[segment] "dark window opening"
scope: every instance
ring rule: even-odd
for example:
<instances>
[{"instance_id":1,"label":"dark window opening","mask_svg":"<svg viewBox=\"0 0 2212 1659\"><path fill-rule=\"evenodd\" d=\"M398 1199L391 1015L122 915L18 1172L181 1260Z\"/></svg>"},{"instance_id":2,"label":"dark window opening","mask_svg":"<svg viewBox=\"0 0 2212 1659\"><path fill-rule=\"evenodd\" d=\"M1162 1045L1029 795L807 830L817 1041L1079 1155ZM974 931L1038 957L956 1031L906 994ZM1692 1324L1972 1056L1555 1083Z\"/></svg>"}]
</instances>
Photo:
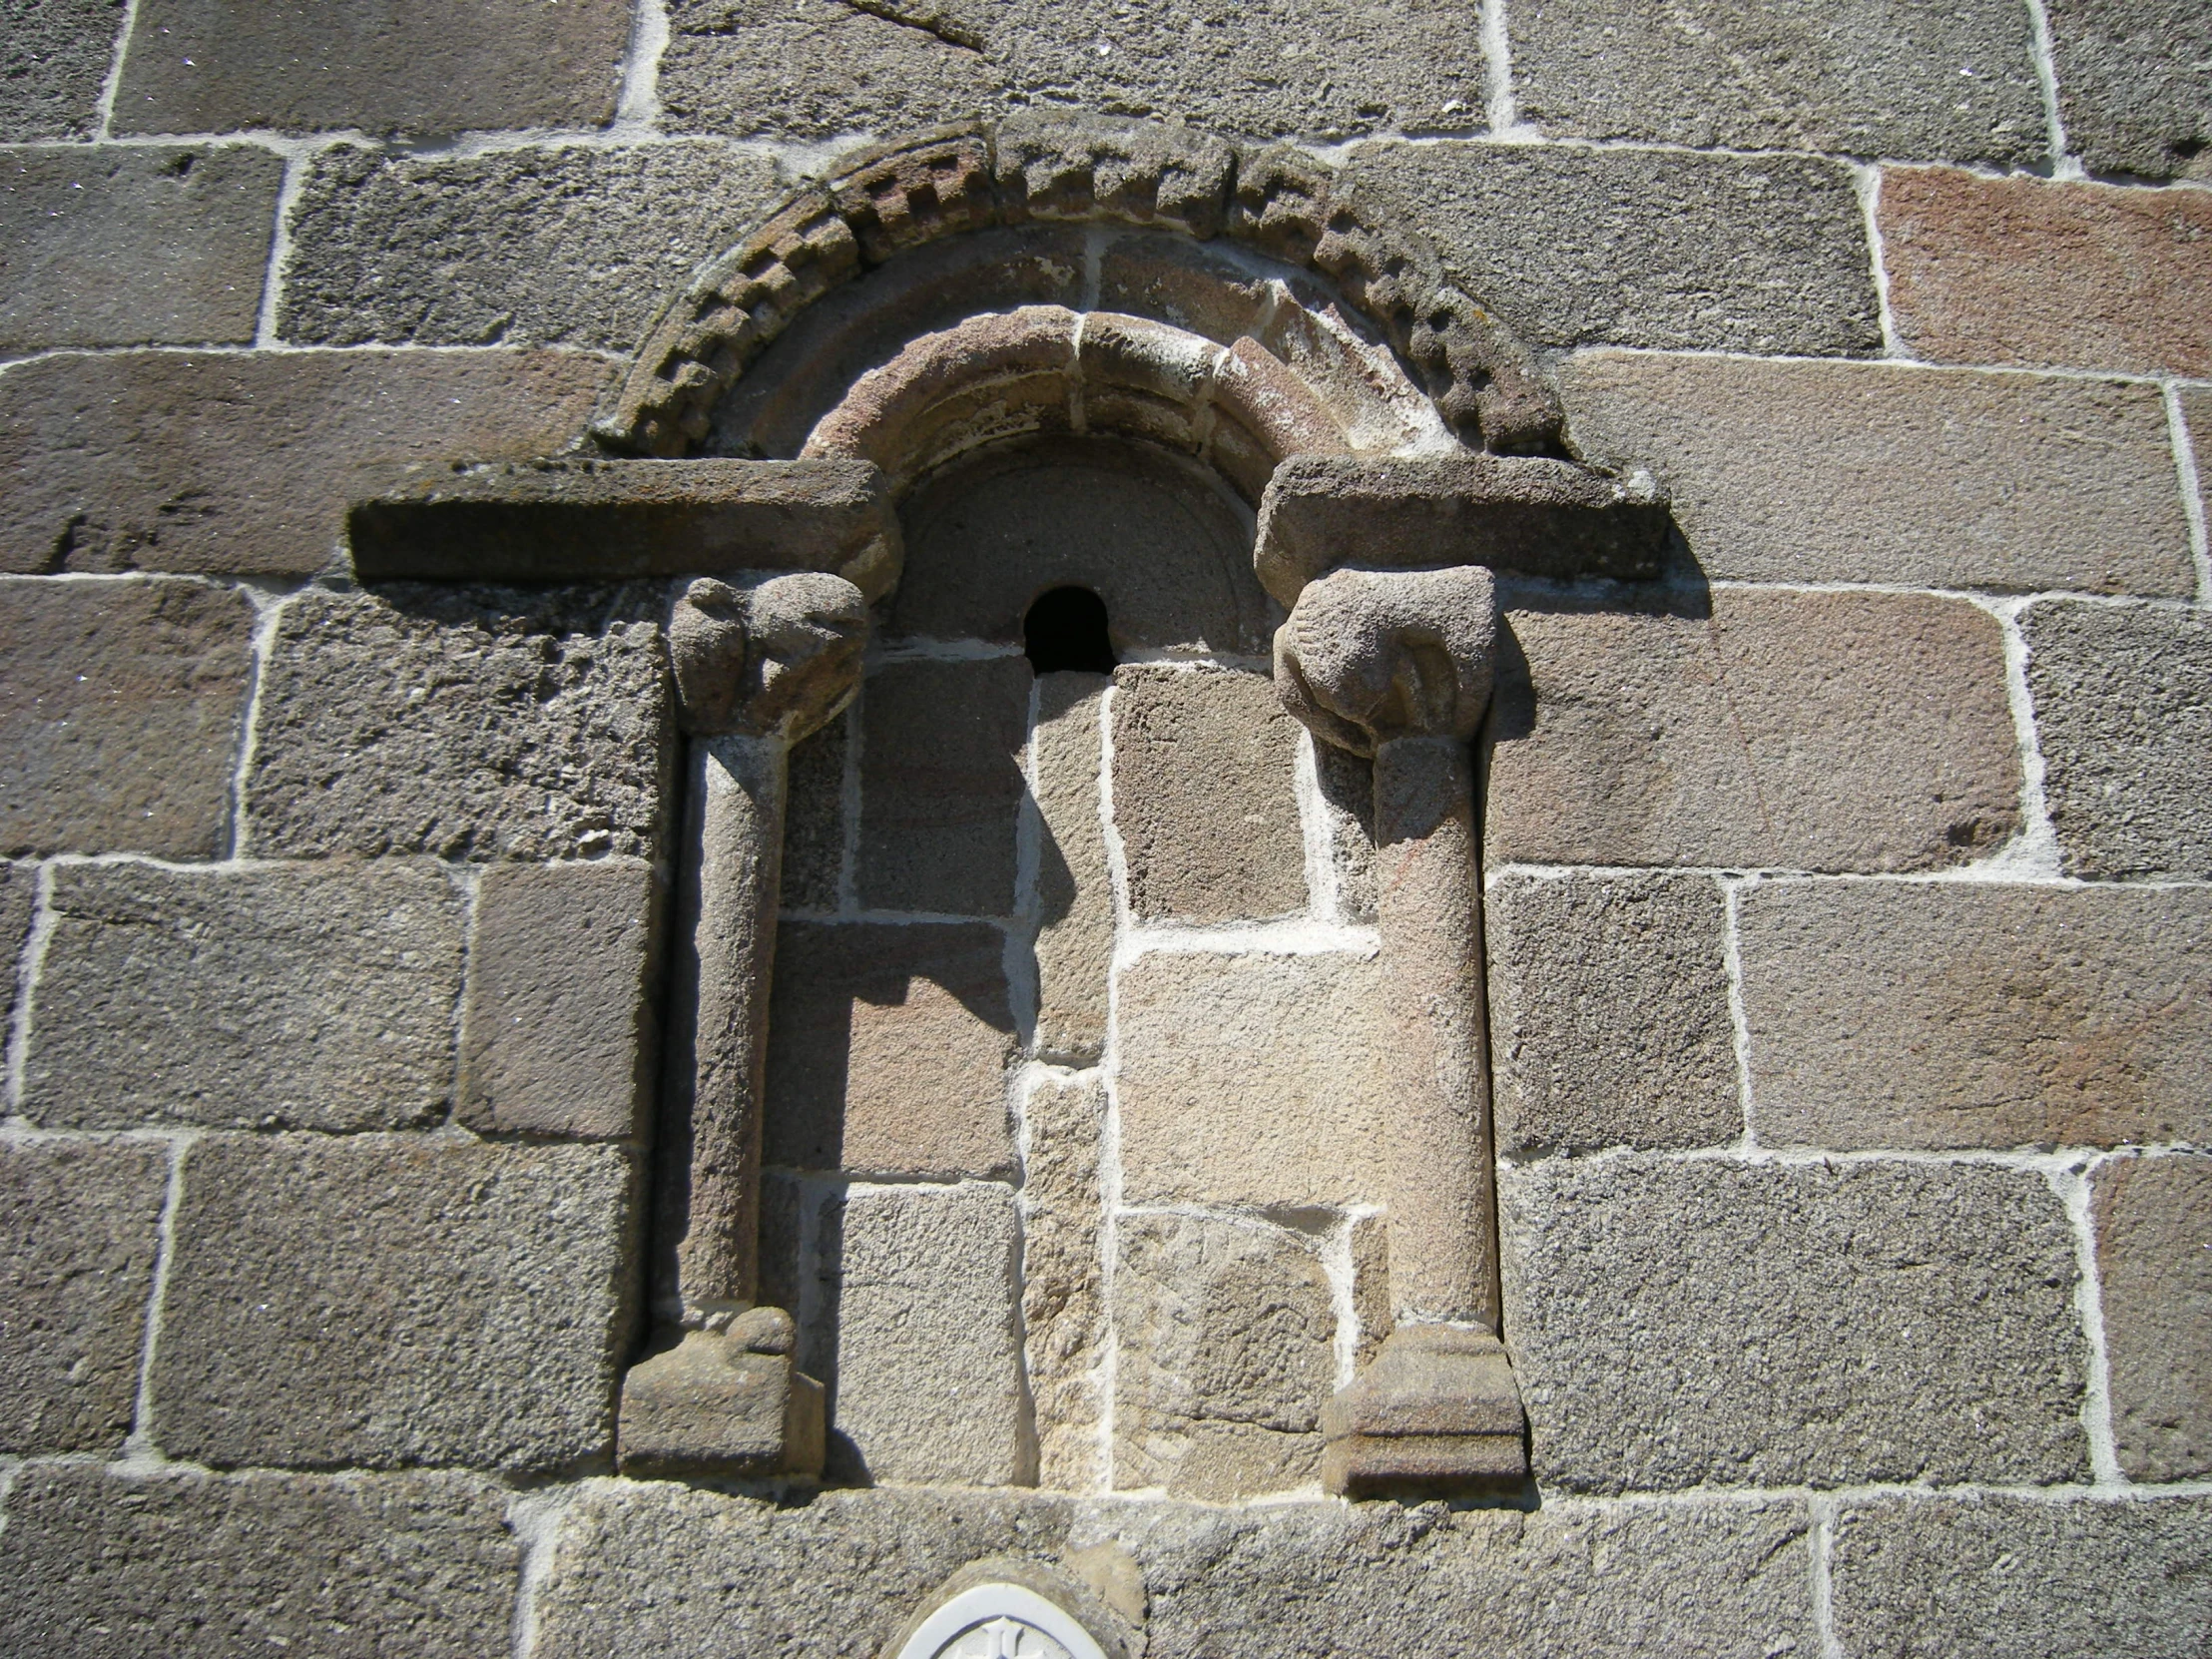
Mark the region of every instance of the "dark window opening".
<instances>
[{"instance_id":1,"label":"dark window opening","mask_svg":"<svg viewBox=\"0 0 2212 1659\"><path fill-rule=\"evenodd\" d=\"M1036 676L1064 670L1110 675L1117 663L1109 635L1107 610L1101 598L1087 589L1070 586L1049 590L1032 604L1024 620L1025 653Z\"/></svg>"}]
</instances>

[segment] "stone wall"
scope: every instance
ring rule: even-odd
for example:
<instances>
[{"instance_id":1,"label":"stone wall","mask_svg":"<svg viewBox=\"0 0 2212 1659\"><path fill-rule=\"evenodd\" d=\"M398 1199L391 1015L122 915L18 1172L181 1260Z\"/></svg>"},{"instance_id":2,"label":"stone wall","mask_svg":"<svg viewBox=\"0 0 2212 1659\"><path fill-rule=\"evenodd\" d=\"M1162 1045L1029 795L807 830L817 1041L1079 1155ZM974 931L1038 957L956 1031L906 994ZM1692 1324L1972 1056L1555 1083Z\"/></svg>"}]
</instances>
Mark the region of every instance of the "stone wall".
<instances>
[{"instance_id":1,"label":"stone wall","mask_svg":"<svg viewBox=\"0 0 2212 1659\"><path fill-rule=\"evenodd\" d=\"M0 1174L0 1653L870 1653L964 1562L1120 1544L1141 1567L1152 1653L2200 1654L2212 1605L2212 574L2201 477L2212 470L2212 36L2200 8L2141 0L1659 6L1654 0L1279 1L1199 14L1026 0L250 5L218 0L17 0L0 85L0 947L8 1017ZM1479 756L1506 1337L1529 1413L1534 1486L1517 1508L1335 1504L1313 1485L1314 1413L1374 1334L1379 1228L1361 1183L1370 944L1359 780L1270 709L1253 636L1086 684L994 654L881 651L858 709L797 754L777 1030L849 1056L837 1091L795 1073L775 1094L763 1268L838 1390L849 1490L721 1489L612 1475L616 1381L644 1334L645 1166L678 792L661 583L537 590L351 583L342 508L393 463L536 456L576 443L664 295L862 137L1049 103L1310 145L1413 215L1457 280L1540 350L1580 456L1663 487L1687 546L1686 575L1650 588L1508 582L1502 678ZM918 777L882 726L976 704Z\"/></svg>"}]
</instances>

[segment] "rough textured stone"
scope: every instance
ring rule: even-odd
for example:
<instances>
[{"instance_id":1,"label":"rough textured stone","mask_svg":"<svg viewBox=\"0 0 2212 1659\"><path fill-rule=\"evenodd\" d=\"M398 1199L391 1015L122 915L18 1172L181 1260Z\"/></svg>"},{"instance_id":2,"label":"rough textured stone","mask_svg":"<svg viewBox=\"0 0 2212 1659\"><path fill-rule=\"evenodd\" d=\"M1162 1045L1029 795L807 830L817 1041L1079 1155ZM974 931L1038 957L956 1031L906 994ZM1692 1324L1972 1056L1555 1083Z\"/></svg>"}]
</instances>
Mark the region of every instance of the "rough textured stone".
<instances>
[{"instance_id":1,"label":"rough textured stone","mask_svg":"<svg viewBox=\"0 0 2212 1659\"><path fill-rule=\"evenodd\" d=\"M601 125L613 116L632 19L627 0L571 0L553 7L522 0L492 0L460 9L431 0L341 0L336 4L251 0L143 0L115 102L115 128L125 132L218 132L249 128L306 132L348 129L432 136L470 130Z\"/></svg>"},{"instance_id":2,"label":"rough textured stone","mask_svg":"<svg viewBox=\"0 0 2212 1659\"><path fill-rule=\"evenodd\" d=\"M1026 1484L1035 1478L1035 1454L1023 1397L1018 1310L1019 1225L1012 1191L984 1182L951 1187L851 1187L825 1220L824 1267L838 1279L830 1472L845 1477L983 1485Z\"/></svg>"},{"instance_id":3,"label":"rough textured stone","mask_svg":"<svg viewBox=\"0 0 2212 1659\"><path fill-rule=\"evenodd\" d=\"M620 1148L492 1145L418 1138L287 1138L205 1141L186 1151L161 1340L150 1382L155 1437L170 1456L216 1464L453 1464L508 1468L559 1466L612 1449L615 1376L628 1339L631 1161Z\"/></svg>"},{"instance_id":4,"label":"rough textured stone","mask_svg":"<svg viewBox=\"0 0 2212 1659\"><path fill-rule=\"evenodd\" d=\"M1320 1477L1320 1412L1337 1382L1336 1326L1328 1278L1310 1243L1271 1222L1134 1214L1120 1218L1113 1300L1117 1359L1115 1373L1115 1486L1222 1500L1311 1485Z\"/></svg>"},{"instance_id":5,"label":"rough textured stone","mask_svg":"<svg viewBox=\"0 0 2212 1659\"><path fill-rule=\"evenodd\" d=\"M2212 374L2212 195L2193 189L2154 191L2015 176L1989 179L1958 170L1884 169L1878 211L1892 308L1902 340L1913 354L1936 361L2068 366L2147 373Z\"/></svg>"},{"instance_id":6,"label":"rough textured stone","mask_svg":"<svg viewBox=\"0 0 2212 1659\"><path fill-rule=\"evenodd\" d=\"M2202 1335L2212 1328L2212 1158L2184 1156L2121 1160L2101 1166L2091 1178L2103 1322L2111 1377L2113 1426L2121 1468L2134 1480L2198 1479L2212 1472L2212 1357Z\"/></svg>"},{"instance_id":7,"label":"rough textured stone","mask_svg":"<svg viewBox=\"0 0 2212 1659\"><path fill-rule=\"evenodd\" d=\"M1742 971L1756 1131L1764 1143L1834 1148L2073 1146L2212 1138L2212 1110L2201 1085L2212 1055L2212 890L1787 882L1753 887L1740 899Z\"/></svg>"},{"instance_id":8,"label":"rough textured stone","mask_svg":"<svg viewBox=\"0 0 2212 1659\"><path fill-rule=\"evenodd\" d=\"M1094 1490L1105 1484L1105 1461L1100 1440L1102 1348L1107 1340L1100 1235L1104 1212L1099 1163L1107 1102L1101 1077L1038 1072L1030 1078L1024 1096L1023 1183L1020 1202L1022 1229L1022 1314L1027 1368L1038 1441L1038 1484L1049 1488Z\"/></svg>"},{"instance_id":9,"label":"rough textured stone","mask_svg":"<svg viewBox=\"0 0 2212 1659\"><path fill-rule=\"evenodd\" d=\"M1502 641L1497 693L1485 740L1486 862L1673 864L1913 871L1966 861L2000 847L2018 825L2019 765L1996 620L1967 603L1916 596L1723 589L1671 609L1601 608L1598 600L1508 599L1510 637Z\"/></svg>"},{"instance_id":10,"label":"rough textured stone","mask_svg":"<svg viewBox=\"0 0 2212 1659\"><path fill-rule=\"evenodd\" d=\"M49 1128L170 1124L345 1130L422 1125L443 1114L453 1085L452 1015L460 991L464 900L444 874L426 865L265 866L215 870L170 869L136 863L58 865L52 872L54 921L32 1007L20 1110Z\"/></svg>"},{"instance_id":11,"label":"rough textured stone","mask_svg":"<svg viewBox=\"0 0 2212 1659\"><path fill-rule=\"evenodd\" d=\"M1969 1652L1995 1659L2022 1659L2051 1654L2097 1654L2102 1659L2194 1659L2212 1622L2212 1503L2201 1497L2156 1501L2090 1499L2062 1502L1992 1493L1957 1497L1891 1497L1847 1504L1834 1524L1831 1565L1836 1635L1845 1652L1935 1656Z\"/></svg>"},{"instance_id":12,"label":"rough textured stone","mask_svg":"<svg viewBox=\"0 0 2212 1659\"><path fill-rule=\"evenodd\" d=\"M10 354L56 346L250 342L255 337L283 168L281 159L258 147L230 146L210 150L64 147L10 151L0 163L0 351Z\"/></svg>"},{"instance_id":13,"label":"rough textured stone","mask_svg":"<svg viewBox=\"0 0 2212 1659\"><path fill-rule=\"evenodd\" d=\"M151 1288L168 1173L168 1149L159 1145L35 1140L0 1144L0 1281L9 1288L0 1328L0 1449L10 1452L113 1451L132 1425L147 1300Z\"/></svg>"},{"instance_id":14,"label":"rough textured stone","mask_svg":"<svg viewBox=\"0 0 2212 1659\"><path fill-rule=\"evenodd\" d=\"M849 710L795 746L790 752L781 896L784 910L820 914L837 910L842 900L846 830L845 773L855 715Z\"/></svg>"},{"instance_id":15,"label":"rough textured stone","mask_svg":"<svg viewBox=\"0 0 2212 1659\"><path fill-rule=\"evenodd\" d=\"M873 670L863 689L858 890L862 907L958 915L1001 916L1010 913L1014 898L1016 821L1025 789L1018 758L1025 744L1031 677L1025 661L1010 657L963 661L892 661Z\"/></svg>"},{"instance_id":16,"label":"rough textured stone","mask_svg":"<svg viewBox=\"0 0 2212 1659\"><path fill-rule=\"evenodd\" d=\"M1038 1056L1078 1065L1096 1063L1107 1035L1109 984L1114 937L1114 903L1102 813L1103 695L1110 683L1104 676L1058 670L1038 677L1029 762L1039 830L1033 903L1036 929L1037 1007L1032 1047Z\"/></svg>"},{"instance_id":17,"label":"rough textured stone","mask_svg":"<svg viewBox=\"0 0 2212 1659\"><path fill-rule=\"evenodd\" d=\"M458 1119L481 1132L621 1137L637 1136L654 1074L653 936L659 901L651 867L616 859L602 863L493 866L479 881L462 1012Z\"/></svg>"},{"instance_id":18,"label":"rough textured stone","mask_svg":"<svg viewBox=\"0 0 2212 1659\"><path fill-rule=\"evenodd\" d=\"M1207 923L1283 915L1307 908L1305 844L1294 784L1299 727L1282 706L1271 678L1249 673L1125 668L1116 672L1113 701L1114 817L1126 850L1131 910L1141 919Z\"/></svg>"},{"instance_id":19,"label":"rough textured stone","mask_svg":"<svg viewBox=\"0 0 2212 1659\"><path fill-rule=\"evenodd\" d=\"M1375 1129L1395 1111L1381 969L1374 959L1342 953L1285 955L1154 952L1121 969L1117 994L1123 1198L1130 1204L1196 1203L1293 1206L1377 1202L1381 1178Z\"/></svg>"},{"instance_id":20,"label":"rough textured stone","mask_svg":"<svg viewBox=\"0 0 2212 1659\"><path fill-rule=\"evenodd\" d=\"M1982 1167L1885 1164L1790 1166L1622 1157L1595 1162L1553 1160L1499 1171L1506 1316L1539 1484L1587 1491L1923 1480L2053 1481L2085 1477L2088 1451L2079 1415L2088 1358L2073 1307L2074 1246L2059 1202L2038 1174Z\"/></svg>"},{"instance_id":21,"label":"rough textured stone","mask_svg":"<svg viewBox=\"0 0 2212 1659\"><path fill-rule=\"evenodd\" d=\"M662 69L661 96L672 123L684 129L805 138L922 128L958 112L1066 104L1271 136L1290 133L1335 141L1377 130L1469 131L1482 127L1483 69L1478 33L1460 7L1426 0L1380 12L1331 0L1276 0L1241 11L1199 15L1116 7L1102 0L1055 8L1030 0L974 0L912 8L839 5L826 0L678 0L671 8L672 41Z\"/></svg>"},{"instance_id":22,"label":"rough textured stone","mask_svg":"<svg viewBox=\"0 0 2212 1659\"><path fill-rule=\"evenodd\" d=\"M780 186L773 162L707 143L622 149L503 150L469 157L412 157L341 146L318 156L290 217L290 250L277 328L284 338L326 345L382 341L439 344L554 342L611 349L631 348L660 305L701 261L728 248L776 197Z\"/></svg>"},{"instance_id":23,"label":"rough textured stone","mask_svg":"<svg viewBox=\"0 0 2212 1659\"><path fill-rule=\"evenodd\" d=\"M2055 77L2068 146L2091 171L2163 178L2212 176L2212 15L2189 0L2047 0Z\"/></svg>"},{"instance_id":24,"label":"rough textured stone","mask_svg":"<svg viewBox=\"0 0 2212 1659\"><path fill-rule=\"evenodd\" d=\"M1702 877L1577 874L1554 878L1507 871L1489 884L1484 905L1498 1146L1502 1151L1589 1150L1608 1146L1693 1147L1733 1142L1743 1129L1728 997L1725 902L1717 883Z\"/></svg>"},{"instance_id":25,"label":"rough textured stone","mask_svg":"<svg viewBox=\"0 0 2212 1659\"><path fill-rule=\"evenodd\" d=\"M562 447L582 428L607 369L604 361L573 352L163 353L49 357L0 372L0 462L14 483L0 500L0 568L15 571L173 570L303 576L328 566L337 550L345 502L360 487L364 464L538 455Z\"/></svg>"},{"instance_id":26,"label":"rough textured stone","mask_svg":"<svg viewBox=\"0 0 2212 1659\"><path fill-rule=\"evenodd\" d=\"M1711 156L1659 151L1425 145L1365 148L1354 162L1355 179L1376 179L1421 207L1421 220L1462 283L1526 336L1553 345L1593 343L1835 355L1879 348L1881 332L1862 216L1849 172L1838 163L1807 158Z\"/></svg>"},{"instance_id":27,"label":"rough textured stone","mask_svg":"<svg viewBox=\"0 0 2212 1659\"><path fill-rule=\"evenodd\" d=\"M2195 587L2162 399L2155 386L2029 375L1602 351L1571 358L1561 378L1577 449L1599 465L1650 469L1666 492L1696 564L1709 578L2186 595Z\"/></svg>"},{"instance_id":28,"label":"rough textured stone","mask_svg":"<svg viewBox=\"0 0 2212 1659\"><path fill-rule=\"evenodd\" d=\"M377 1659L402 1653L430 1659L469 1659L506 1648L522 1554L504 1520L504 1494L492 1483L451 1472L374 1476L139 1474L92 1466L27 1469L8 1493L8 1526L0 1535L0 1573L10 1585L10 1615L0 1648L11 1659L68 1653L128 1659L291 1651L336 1659Z\"/></svg>"},{"instance_id":29,"label":"rough textured stone","mask_svg":"<svg viewBox=\"0 0 2212 1659\"><path fill-rule=\"evenodd\" d=\"M229 838L232 785L250 681L254 606L244 594L182 581L68 582L0 579L0 653L10 666L0 690L0 853L137 851L182 858L219 856Z\"/></svg>"},{"instance_id":30,"label":"rough textured stone","mask_svg":"<svg viewBox=\"0 0 2212 1659\"><path fill-rule=\"evenodd\" d=\"M1804 0L1748 7L1717 0L1675 4L1662 0L1535 0L1515 6L1508 19L1519 117L1553 135L1662 142L1703 149L1810 150L1853 155L2023 163L2047 160L2044 112L2031 56L2032 35L2026 10L2005 0L1976 0L1954 7L1899 9L1868 0L1840 5Z\"/></svg>"},{"instance_id":31,"label":"rough textured stone","mask_svg":"<svg viewBox=\"0 0 2212 1659\"><path fill-rule=\"evenodd\" d=\"M283 607L265 672L257 744L247 785L249 850L291 855L409 852L478 859L651 855L658 848L673 753L660 586L640 584L617 588L516 589L395 585L370 593L308 592Z\"/></svg>"},{"instance_id":32,"label":"rough textured stone","mask_svg":"<svg viewBox=\"0 0 2212 1659\"><path fill-rule=\"evenodd\" d=\"M2212 795L2204 787L2205 756L2212 751L2212 627L2201 612L2047 602L2030 608L2021 619L2029 650L2027 676L2046 773L2045 790L2066 870L2081 876L2171 876L2212 878Z\"/></svg>"},{"instance_id":33,"label":"rough textured stone","mask_svg":"<svg viewBox=\"0 0 2212 1659\"><path fill-rule=\"evenodd\" d=\"M17 970L32 923L36 904L38 873L34 865L0 862L0 1018L12 1022L16 999L19 994L19 974Z\"/></svg>"},{"instance_id":34,"label":"rough textured stone","mask_svg":"<svg viewBox=\"0 0 2212 1659\"><path fill-rule=\"evenodd\" d=\"M1008 1006L1002 933L982 924L786 923L779 929L769 1028L766 1160L781 1167L950 1178L1011 1173L1006 1074L1014 1043L1014 1022Z\"/></svg>"},{"instance_id":35,"label":"rough textured stone","mask_svg":"<svg viewBox=\"0 0 2212 1659\"><path fill-rule=\"evenodd\" d=\"M98 106L126 10L126 0L13 0L3 9L5 45L0 45L0 142L12 143L47 138L85 139L93 135L98 123Z\"/></svg>"}]
</instances>

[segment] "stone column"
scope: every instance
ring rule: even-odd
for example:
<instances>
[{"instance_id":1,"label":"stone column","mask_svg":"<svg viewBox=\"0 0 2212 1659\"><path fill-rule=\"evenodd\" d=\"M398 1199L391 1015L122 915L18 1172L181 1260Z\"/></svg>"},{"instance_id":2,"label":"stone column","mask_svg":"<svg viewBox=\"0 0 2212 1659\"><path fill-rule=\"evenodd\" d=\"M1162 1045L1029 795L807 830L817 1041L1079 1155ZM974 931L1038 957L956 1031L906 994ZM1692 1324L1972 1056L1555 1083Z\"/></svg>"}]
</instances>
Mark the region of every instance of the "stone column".
<instances>
[{"instance_id":1,"label":"stone column","mask_svg":"<svg viewBox=\"0 0 2212 1659\"><path fill-rule=\"evenodd\" d=\"M841 708L856 687L866 632L866 601L851 583L826 573L802 572L745 583L695 580L671 617L670 640L681 721L690 735L688 817L671 1018L657 1150L652 1301L657 1330L654 1352L625 1378L618 1454L625 1471L648 1473L766 1473L819 1471L825 1433L823 1388L792 1367L793 1323L784 1311L755 1307L768 1006L780 886L789 749Z\"/></svg>"},{"instance_id":2,"label":"stone column","mask_svg":"<svg viewBox=\"0 0 2212 1659\"><path fill-rule=\"evenodd\" d=\"M1326 1474L1335 1490L1357 1493L1518 1483L1525 1474L1521 1408L1498 1335L1496 1228L1470 742L1488 705L1495 657L1496 599L1491 573L1477 566L1408 570L1339 569L1306 585L1276 643L1276 677L1285 705L1324 740L1374 761L1381 950L1395 1039L1394 1118L1378 1127L1384 1184L1394 1329L1371 1367L1333 1401L1325 1416Z\"/></svg>"}]
</instances>

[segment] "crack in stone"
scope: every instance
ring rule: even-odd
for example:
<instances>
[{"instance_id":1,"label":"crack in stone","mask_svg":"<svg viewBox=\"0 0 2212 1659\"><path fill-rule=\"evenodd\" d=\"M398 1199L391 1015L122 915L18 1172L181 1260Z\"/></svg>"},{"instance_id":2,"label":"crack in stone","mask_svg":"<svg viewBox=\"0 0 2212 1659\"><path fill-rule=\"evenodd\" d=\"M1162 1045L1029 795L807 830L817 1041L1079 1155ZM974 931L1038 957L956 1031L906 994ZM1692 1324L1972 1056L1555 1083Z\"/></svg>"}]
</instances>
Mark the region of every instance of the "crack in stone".
<instances>
[{"instance_id":1,"label":"crack in stone","mask_svg":"<svg viewBox=\"0 0 2212 1659\"><path fill-rule=\"evenodd\" d=\"M922 32L950 46L980 55L985 49L985 42L981 34L934 8L919 13L906 11L886 0L833 0L838 4L855 13L873 17Z\"/></svg>"}]
</instances>

